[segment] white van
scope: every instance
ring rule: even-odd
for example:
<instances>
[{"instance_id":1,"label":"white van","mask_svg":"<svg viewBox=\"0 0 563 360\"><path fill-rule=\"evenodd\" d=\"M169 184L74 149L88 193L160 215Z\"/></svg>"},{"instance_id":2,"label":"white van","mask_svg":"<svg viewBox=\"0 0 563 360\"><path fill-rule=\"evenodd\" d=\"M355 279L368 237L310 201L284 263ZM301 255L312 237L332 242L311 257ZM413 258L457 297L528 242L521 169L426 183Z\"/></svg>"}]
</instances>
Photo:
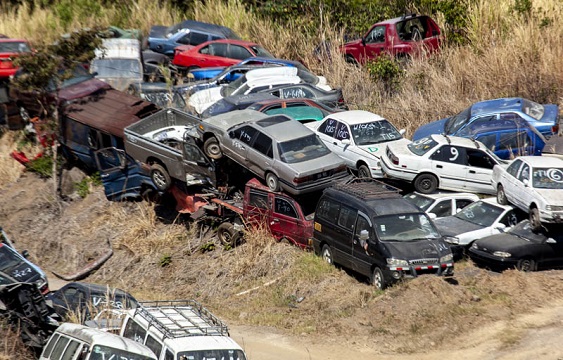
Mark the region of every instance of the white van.
<instances>
[{"instance_id":1,"label":"white van","mask_svg":"<svg viewBox=\"0 0 563 360\"><path fill-rule=\"evenodd\" d=\"M144 344L154 352L159 360L196 360L205 359L246 360L246 356L243 350L229 335L227 326L200 304L193 300L142 302L138 308L128 311L121 328L120 335L126 338L135 340Z\"/></svg>"},{"instance_id":2,"label":"white van","mask_svg":"<svg viewBox=\"0 0 563 360\"><path fill-rule=\"evenodd\" d=\"M57 329L50 338L47 344L44 348L39 360L108 360L112 359L129 360L157 360L152 351L145 346L129 339L122 338L121 336L109 333L77 324L67 323L63 323Z\"/></svg>"},{"instance_id":3,"label":"white van","mask_svg":"<svg viewBox=\"0 0 563 360\"><path fill-rule=\"evenodd\" d=\"M235 95L245 95L269 89L275 86L297 84L303 81L297 74L298 69L294 67L268 67L251 70L234 81L224 86L201 90L191 95L188 101L188 107L199 115L210 106L221 99L228 96Z\"/></svg>"},{"instance_id":4,"label":"white van","mask_svg":"<svg viewBox=\"0 0 563 360\"><path fill-rule=\"evenodd\" d=\"M122 91L126 91L130 85L143 82L143 76L144 72L143 67L140 41L136 39L130 39L113 38L109 39L103 39L102 48L95 50L95 58L91 61L90 70L93 73L97 73L96 78L106 82L116 89Z\"/></svg>"}]
</instances>

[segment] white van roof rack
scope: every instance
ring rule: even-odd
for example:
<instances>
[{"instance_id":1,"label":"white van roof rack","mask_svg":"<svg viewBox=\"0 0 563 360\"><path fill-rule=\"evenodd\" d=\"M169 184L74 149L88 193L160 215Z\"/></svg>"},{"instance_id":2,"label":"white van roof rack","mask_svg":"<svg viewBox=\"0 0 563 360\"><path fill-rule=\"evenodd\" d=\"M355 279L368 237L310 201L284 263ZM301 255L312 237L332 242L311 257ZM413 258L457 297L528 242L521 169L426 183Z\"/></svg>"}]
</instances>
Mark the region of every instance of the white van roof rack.
<instances>
[{"instance_id":1,"label":"white van roof rack","mask_svg":"<svg viewBox=\"0 0 563 360\"><path fill-rule=\"evenodd\" d=\"M172 300L168 301L146 301L140 302L140 306L135 309L135 314L138 314L149 323L148 327L153 326L163 333L164 337L173 338L192 336L229 336L227 325L214 315L208 310L195 300Z\"/></svg>"}]
</instances>

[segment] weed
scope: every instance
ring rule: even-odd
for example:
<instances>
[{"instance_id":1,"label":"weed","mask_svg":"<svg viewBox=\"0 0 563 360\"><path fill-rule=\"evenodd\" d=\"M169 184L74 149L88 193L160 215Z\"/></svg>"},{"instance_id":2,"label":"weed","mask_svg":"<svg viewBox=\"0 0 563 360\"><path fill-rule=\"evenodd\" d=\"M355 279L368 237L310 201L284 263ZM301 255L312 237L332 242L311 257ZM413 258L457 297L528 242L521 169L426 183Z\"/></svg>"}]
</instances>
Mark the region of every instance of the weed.
<instances>
[{"instance_id":1,"label":"weed","mask_svg":"<svg viewBox=\"0 0 563 360\"><path fill-rule=\"evenodd\" d=\"M206 243L201 245L200 248L200 252L203 253L215 250L216 245L212 242L208 242Z\"/></svg>"},{"instance_id":2,"label":"weed","mask_svg":"<svg viewBox=\"0 0 563 360\"><path fill-rule=\"evenodd\" d=\"M165 267L171 264L172 262L172 258L170 254L164 254L160 257L159 262L159 266L161 267Z\"/></svg>"},{"instance_id":3,"label":"weed","mask_svg":"<svg viewBox=\"0 0 563 360\"><path fill-rule=\"evenodd\" d=\"M53 166L53 157L45 153L41 156L29 161L27 164L27 169L32 172L36 173L42 178L51 178L52 174Z\"/></svg>"}]
</instances>

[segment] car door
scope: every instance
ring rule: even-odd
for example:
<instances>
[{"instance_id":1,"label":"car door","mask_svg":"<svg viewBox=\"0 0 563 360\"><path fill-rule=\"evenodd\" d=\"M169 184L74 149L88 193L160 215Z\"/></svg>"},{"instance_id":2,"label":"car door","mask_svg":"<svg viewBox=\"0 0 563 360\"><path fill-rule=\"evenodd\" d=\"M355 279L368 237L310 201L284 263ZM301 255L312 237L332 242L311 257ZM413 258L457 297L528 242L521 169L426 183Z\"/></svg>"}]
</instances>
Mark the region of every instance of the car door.
<instances>
[{"instance_id":1,"label":"car door","mask_svg":"<svg viewBox=\"0 0 563 360\"><path fill-rule=\"evenodd\" d=\"M528 209L529 205L534 201L533 190L531 187L532 175L533 170L530 165L524 162L516 178L517 180L514 184L514 188L516 196L514 198L514 204L519 207L523 209Z\"/></svg>"},{"instance_id":2,"label":"car door","mask_svg":"<svg viewBox=\"0 0 563 360\"><path fill-rule=\"evenodd\" d=\"M249 148L258 132L258 130L249 125L243 125L230 131L228 135L230 139L230 143L228 146L224 146L226 155L243 166L248 168L249 163L247 157L248 148Z\"/></svg>"},{"instance_id":3,"label":"car door","mask_svg":"<svg viewBox=\"0 0 563 360\"><path fill-rule=\"evenodd\" d=\"M274 168L275 162L273 155L273 140L267 135L258 130L251 144L247 149L247 162L249 170L261 177L264 178L266 170L270 170ZM280 171L275 174L280 176Z\"/></svg>"},{"instance_id":4,"label":"car door","mask_svg":"<svg viewBox=\"0 0 563 360\"><path fill-rule=\"evenodd\" d=\"M517 178L521 167L523 163L520 159L516 159L507 167L506 171L499 171L499 177L498 182L504 189L505 194L508 201L509 202L516 205L516 202L518 197L517 193L518 189L522 189L518 185L519 180Z\"/></svg>"},{"instance_id":5,"label":"car door","mask_svg":"<svg viewBox=\"0 0 563 360\"><path fill-rule=\"evenodd\" d=\"M371 59L378 57L381 53L385 51L385 43L386 25L379 25L372 28L369 32L364 39L365 46L363 52L360 52L360 64Z\"/></svg>"},{"instance_id":6,"label":"car door","mask_svg":"<svg viewBox=\"0 0 563 360\"><path fill-rule=\"evenodd\" d=\"M292 201L286 198L282 195L275 194L271 194L273 201L272 213L270 217L269 226L271 233L278 239L287 238L296 241L296 239L300 238L301 228L301 223L299 218L299 214Z\"/></svg>"},{"instance_id":7,"label":"car door","mask_svg":"<svg viewBox=\"0 0 563 360\"><path fill-rule=\"evenodd\" d=\"M147 174L144 174L140 166L136 161L126 154L124 150L111 147L109 148L103 148L94 152L94 156L104 189L105 194L108 199L113 199L128 196L135 197L141 195L139 191L143 184L153 184Z\"/></svg>"},{"instance_id":8,"label":"car door","mask_svg":"<svg viewBox=\"0 0 563 360\"><path fill-rule=\"evenodd\" d=\"M464 189L472 192L485 193L493 193L497 190L493 188L491 181L493 168L496 163L488 153L480 149L466 149L467 161L467 166L465 174L465 184Z\"/></svg>"},{"instance_id":9,"label":"car door","mask_svg":"<svg viewBox=\"0 0 563 360\"><path fill-rule=\"evenodd\" d=\"M211 161L196 144L194 139L188 136L185 136L183 144L183 155L182 160L184 172L184 178L186 179L186 183L190 184L190 179L196 178L200 179L203 177L207 178L211 180L211 185L216 186L216 180L215 166Z\"/></svg>"},{"instance_id":10,"label":"car door","mask_svg":"<svg viewBox=\"0 0 563 360\"><path fill-rule=\"evenodd\" d=\"M231 59L235 59L240 61L254 56L256 56L242 46L234 44L229 44L227 52L227 57ZM238 63L238 61L237 62L234 63Z\"/></svg>"},{"instance_id":11,"label":"car door","mask_svg":"<svg viewBox=\"0 0 563 360\"><path fill-rule=\"evenodd\" d=\"M368 241L374 242L375 238L375 233L374 235L372 224L368 216L360 211L359 210L354 229L354 235L352 247L352 254L354 269L358 272L367 276L371 275L371 265L373 264L374 260L370 250L366 248L366 243L360 240L360 236L363 230L368 232Z\"/></svg>"},{"instance_id":12,"label":"car door","mask_svg":"<svg viewBox=\"0 0 563 360\"><path fill-rule=\"evenodd\" d=\"M430 157L431 162L430 166L433 172L440 177L440 188L459 189L465 188L467 169L466 148L449 144L447 145L443 145L436 150Z\"/></svg>"},{"instance_id":13,"label":"car door","mask_svg":"<svg viewBox=\"0 0 563 360\"><path fill-rule=\"evenodd\" d=\"M357 210L344 204L341 204L339 213L337 219L336 224L333 225L338 241L335 241L334 246L334 256L340 258L341 265L350 269L356 269L357 265L354 260L352 254L353 254L354 228L356 222Z\"/></svg>"},{"instance_id":14,"label":"car door","mask_svg":"<svg viewBox=\"0 0 563 360\"><path fill-rule=\"evenodd\" d=\"M336 129L340 122L336 120L331 118L327 118L320 124L316 131L317 135L325 144L331 151L335 151L335 141L334 137L336 133Z\"/></svg>"},{"instance_id":15,"label":"car door","mask_svg":"<svg viewBox=\"0 0 563 360\"><path fill-rule=\"evenodd\" d=\"M342 122L338 122L334 136L333 144L333 148L331 150L344 159L348 167L352 168L356 168L356 163L359 156L356 152L355 146L351 137L351 133L348 125Z\"/></svg>"},{"instance_id":16,"label":"car door","mask_svg":"<svg viewBox=\"0 0 563 360\"><path fill-rule=\"evenodd\" d=\"M258 226L261 224L269 224L269 214L268 214L270 207L268 193L265 191L250 188L248 191L247 196L245 200L243 205L244 209L245 220L252 226Z\"/></svg>"},{"instance_id":17,"label":"car door","mask_svg":"<svg viewBox=\"0 0 563 360\"><path fill-rule=\"evenodd\" d=\"M563 268L563 235L551 231L547 238L538 246L541 250L541 254L537 260L541 262L539 266L543 268Z\"/></svg>"}]
</instances>

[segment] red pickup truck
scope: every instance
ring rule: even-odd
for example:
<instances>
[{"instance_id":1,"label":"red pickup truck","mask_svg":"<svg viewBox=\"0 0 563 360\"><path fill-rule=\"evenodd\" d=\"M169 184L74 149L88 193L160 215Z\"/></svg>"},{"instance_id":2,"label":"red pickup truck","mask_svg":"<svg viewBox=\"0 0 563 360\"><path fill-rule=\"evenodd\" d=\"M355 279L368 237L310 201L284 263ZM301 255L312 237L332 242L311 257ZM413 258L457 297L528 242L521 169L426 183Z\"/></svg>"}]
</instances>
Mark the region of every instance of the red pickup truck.
<instances>
[{"instance_id":1,"label":"red pickup truck","mask_svg":"<svg viewBox=\"0 0 563 360\"><path fill-rule=\"evenodd\" d=\"M374 59L382 54L386 53L398 58L419 54L423 51L433 52L438 50L441 44L441 30L433 19L428 16L413 14L387 20L374 24L366 34L362 38L344 44L340 49L347 60L352 63L364 64L368 61Z\"/></svg>"}]
</instances>

